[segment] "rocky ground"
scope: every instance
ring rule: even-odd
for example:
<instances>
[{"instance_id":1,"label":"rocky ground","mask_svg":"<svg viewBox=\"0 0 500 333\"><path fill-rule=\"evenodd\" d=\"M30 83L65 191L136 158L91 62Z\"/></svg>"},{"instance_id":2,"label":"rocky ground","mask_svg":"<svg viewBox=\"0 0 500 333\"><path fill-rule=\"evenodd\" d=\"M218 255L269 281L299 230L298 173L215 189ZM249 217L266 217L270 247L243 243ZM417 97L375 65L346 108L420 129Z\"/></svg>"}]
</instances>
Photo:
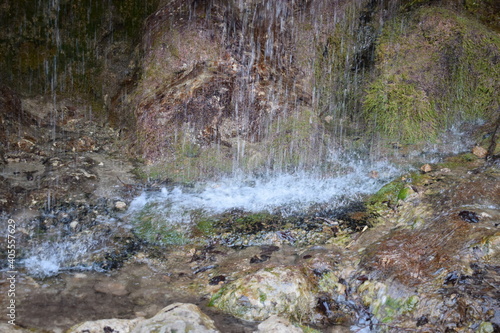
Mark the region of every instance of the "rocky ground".
<instances>
[{"instance_id":1,"label":"rocky ground","mask_svg":"<svg viewBox=\"0 0 500 333\"><path fill-rule=\"evenodd\" d=\"M10 219L16 220L17 260L29 255L42 263L29 272L21 268L16 281L16 326L2 324L2 331L76 332L148 332L154 329L175 330L190 327L196 332L330 332L407 331L430 332L497 332L500 324L500 239L500 162L494 155L487 160L479 152L448 157L443 163L426 165L421 170L399 177L359 205L341 215L313 215L281 222L278 217L261 216L260 224L240 213L231 221L231 215L219 216L226 224L248 222L225 232L225 238L214 236L180 245L161 245L141 238L124 214L132 198L143 190L155 190L155 184L140 183L132 174L134 165L121 154L119 136L111 129L97 125L76 101L60 100L54 112L52 104L37 100L23 100L23 114L29 121L25 124L13 122L5 115L3 125L15 135L8 136L3 153L1 202L3 226ZM60 252L64 265L50 277L42 276L44 253L32 252L36 248L52 251L44 242L68 245L53 249ZM78 256L73 244L84 244L94 254ZM52 111L59 119L56 128L45 124ZM1 295L7 295L9 284L5 274L1 282ZM238 246L221 240L238 238ZM9 105L17 106L12 94Z\"/></svg>"}]
</instances>

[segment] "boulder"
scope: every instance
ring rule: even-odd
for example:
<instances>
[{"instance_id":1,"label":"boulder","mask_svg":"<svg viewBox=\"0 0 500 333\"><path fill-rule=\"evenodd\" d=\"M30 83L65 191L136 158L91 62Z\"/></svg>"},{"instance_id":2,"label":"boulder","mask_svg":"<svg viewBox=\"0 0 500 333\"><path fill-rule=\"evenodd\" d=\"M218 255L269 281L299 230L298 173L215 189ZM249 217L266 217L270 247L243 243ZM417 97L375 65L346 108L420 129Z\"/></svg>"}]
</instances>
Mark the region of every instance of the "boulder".
<instances>
[{"instance_id":1,"label":"boulder","mask_svg":"<svg viewBox=\"0 0 500 333\"><path fill-rule=\"evenodd\" d=\"M164 308L153 317L149 319L140 322L131 332L136 333L161 332L179 332L202 333L214 333L219 332L216 328L213 321L194 304L182 303L174 303Z\"/></svg>"},{"instance_id":2,"label":"boulder","mask_svg":"<svg viewBox=\"0 0 500 333\"><path fill-rule=\"evenodd\" d=\"M309 320L312 318L315 300L313 286L306 276L296 267L274 267L272 268L265 268L237 280L224 287L212 297L210 305L214 306L241 319L253 321L261 321L266 319L273 315L277 315L288 319L300 321Z\"/></svg>"}]
</instances>

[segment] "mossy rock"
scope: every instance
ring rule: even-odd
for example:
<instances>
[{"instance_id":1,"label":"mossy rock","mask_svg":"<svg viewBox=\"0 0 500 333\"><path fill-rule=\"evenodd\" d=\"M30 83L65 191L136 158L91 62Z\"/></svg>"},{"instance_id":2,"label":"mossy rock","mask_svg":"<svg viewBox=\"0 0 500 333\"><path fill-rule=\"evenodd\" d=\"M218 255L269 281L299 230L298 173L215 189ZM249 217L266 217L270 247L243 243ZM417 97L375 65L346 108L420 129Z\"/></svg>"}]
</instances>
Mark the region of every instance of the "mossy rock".
<instances>
[{"instance_id":1,"label":"mossy rock","mask_svg":"<svg viewBox=\"0 0 500 333\"><path fill-rule=\"evenodd\" d=\"M469 169L472 168L477 167L480 160L478 157L471 153L465 153L445 158L444 162L440 163L437 167L444 168L454 169L461 168L465 168Z\"/></svg>"},{"instance_id":2,"label":"mossy rock","mask_svg":"<svg viewBox=\"0 0 500 333\"><path fill-rule=\"evenodd\" d=\"M209 305L217 308L244 320L259 321L267 319L270 315L277 315L291 320L297 322L309 322L313 317L312 309L314 309L315 298L313 292L313 287L306 276L298 268L290 267L274 267L272 268L262 269L230 283L212 296Z\"/></svg>"},{"instance_id":3,"label":"mossy rock","mask_svg":"<svg viewBox=\"0 0 500 333\"><path fill-rule=\"evenodd\" d=\"M0 73L6 84L26 94L42 94L52 91L56 93L80 94L91 100L98 96L102 105L101 90L107 83L102 81L110 79L99 77L105 62L107 66L119 57L111 59L109 54L103 57L104 49L113 43L124 42L130 46L139 40L145 18L157 7L159 0L143 2L132 0L93 1L89 0L62 1L55 3L51 1L40 1L36 4L29 0L3 2L0 17ZM121 56L128 57L127 50L121 49Z\"/></svg>"},{"instance_id":4,"label":"mossy rock","mask_svg":"<svg viewBox=\"0 0 500 333\"><path fill-rule=\"evenodd\" d=\"M363 102L364 116L374 131L379 131L388 137L409 143L424 141L435 138L443 129L459 121L466 121L479 119L492 120L498 110L499 102L496 92L500 89L500 71L496 62L500 54L500 37L477 21L452 10L433 6L423 6L407 13L395 17L387 23L377 43L376 54L376 67L377 75L367 88Z\"/></svg>"},{"instance_id":5,"label":"mossy rock","mask_svg":"<svg viewBox=\"0 0 500 333\"><path fill-rule=\"evenodd\" d=\"M400 202L407 201L414 192L411 185L419 185L425 182L429 179L429 176L419 171L415 171L398 178L382 187L379 191L369 197L366 201L367 211L374 216L382 215L389 210L398 206Z\"/></svg>"},{"instance_id":6,"label":"mossy rock","mask_svg":"<svg viewBox=\"0 0 500 333\"><path fill-rule=\"evenodd\" d=\"M400 319L403 316L410 313L416 309L419 302L419 298L417 295L413 295L406 297L392 297L387 294L387 286L381 282L366 281L357 289L362 298L364 304L369 307L374 316L382 323L387 324Z\"/></svg>"},{"instance_id":7,"label":"mossy rock","mask_svg":"<svg viewBox=\"0 0 500 333\"><path fill-rule=\"evenodd\" d=\"M223 232L230 232L236 234L242 234L244 235L257 233L261 231L275 231L294 225L285 218L265 211L253 213L237 210L233 210L233 211L225 213L216 217L214 224L217 229Z\"/></svg>"}]
</instances>

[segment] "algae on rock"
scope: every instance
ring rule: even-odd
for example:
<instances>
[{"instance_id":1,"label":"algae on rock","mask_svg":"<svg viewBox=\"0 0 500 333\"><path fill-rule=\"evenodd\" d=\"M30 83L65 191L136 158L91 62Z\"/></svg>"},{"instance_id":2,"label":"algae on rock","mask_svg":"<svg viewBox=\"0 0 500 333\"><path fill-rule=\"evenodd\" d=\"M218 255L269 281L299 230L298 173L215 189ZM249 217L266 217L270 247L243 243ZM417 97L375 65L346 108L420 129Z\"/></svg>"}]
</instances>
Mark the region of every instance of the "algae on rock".
<instances>
[{"instance_id":1,"label":"algae on rock","mask_svg":"<svg viewBox=\"0 0 500 333\"><path fill-rule=\"evenodd\" d=\"M216 307L225 312L246 320L264 320L273 315L278 315L297 322L308 322L312 320L315 299L312 291L313 289L311 284L305 275L301 273L299 268L281 267L273 267L275 268L262 269L253 274L250 274L225 286L214 295L213 295L209 305Z\"/></svg>"}]
</instances>

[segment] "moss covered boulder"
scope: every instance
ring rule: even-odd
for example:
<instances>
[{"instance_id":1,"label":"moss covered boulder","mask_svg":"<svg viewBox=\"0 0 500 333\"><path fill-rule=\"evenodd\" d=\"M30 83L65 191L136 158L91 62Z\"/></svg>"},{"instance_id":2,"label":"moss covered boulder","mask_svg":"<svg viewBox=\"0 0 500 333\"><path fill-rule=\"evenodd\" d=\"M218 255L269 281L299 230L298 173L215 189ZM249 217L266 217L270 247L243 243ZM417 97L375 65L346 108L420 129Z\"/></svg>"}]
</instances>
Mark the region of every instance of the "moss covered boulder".
<instances>
[{"instance_id":1,"label":"moss covered boulder","mask_svg":"<svg viewBox=\"0 0 500 333\"><path fill-rule=\"evenodd\" d=\"M266 319L272 315L276 315L299 322L312 320L315 301L313 290L313 286L299 268L287 267L275 267L262 269L237 280L225 286L211 298L210 304L223 311L242 319L253 321L261 321Z\"/></svg>"}]
</instances>

